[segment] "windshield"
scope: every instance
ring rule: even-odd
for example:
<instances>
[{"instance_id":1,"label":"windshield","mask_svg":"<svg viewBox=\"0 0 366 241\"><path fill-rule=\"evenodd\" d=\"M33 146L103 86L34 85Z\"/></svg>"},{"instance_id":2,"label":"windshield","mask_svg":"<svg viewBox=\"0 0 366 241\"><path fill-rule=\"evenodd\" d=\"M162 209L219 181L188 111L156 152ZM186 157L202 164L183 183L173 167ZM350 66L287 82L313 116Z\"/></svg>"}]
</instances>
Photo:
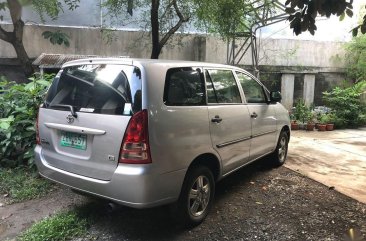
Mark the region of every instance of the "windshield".
<instances>
[{"instance_id":1,"label":"windshield","mask_svg":"<svg viewBox=\"0 0 366 241\"><path fill-rule=\"evenodd\" d=\"M132 66L108 64L87 64L68 67L61 70L54 80L47 94L45 104L45 108L60 109L66 109L63 107L73 107L75 111L93 113L119 115L130 115L141 110L141 88L142 84L141 77L141 72L139 68Z\"/></svg>"}]
</instances>

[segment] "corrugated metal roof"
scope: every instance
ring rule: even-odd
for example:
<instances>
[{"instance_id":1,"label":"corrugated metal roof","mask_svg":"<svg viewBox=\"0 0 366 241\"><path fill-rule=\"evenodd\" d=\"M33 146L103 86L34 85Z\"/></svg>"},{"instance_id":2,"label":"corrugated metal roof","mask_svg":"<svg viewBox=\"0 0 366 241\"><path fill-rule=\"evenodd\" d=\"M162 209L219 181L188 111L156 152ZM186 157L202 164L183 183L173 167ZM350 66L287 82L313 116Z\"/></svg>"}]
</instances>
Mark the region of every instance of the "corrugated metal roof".
<instances>
[{"instance_id":1,"label":"corrugated metal roof","mask_svg":"<svg viewBox=\"0 0 366 241\"><path fill-rule=\"evenodd\" d=\"M42 53L33 63L34 66L37 66L42 69L57 68L61 68L63 64L69 61L80 59L91 58L96 58L111 57L113 56L108 56L88 55L81 55L61 54L50 54ZM117 56L117 58L126 58L129 56Z\"/></svg>"}]
</instances>

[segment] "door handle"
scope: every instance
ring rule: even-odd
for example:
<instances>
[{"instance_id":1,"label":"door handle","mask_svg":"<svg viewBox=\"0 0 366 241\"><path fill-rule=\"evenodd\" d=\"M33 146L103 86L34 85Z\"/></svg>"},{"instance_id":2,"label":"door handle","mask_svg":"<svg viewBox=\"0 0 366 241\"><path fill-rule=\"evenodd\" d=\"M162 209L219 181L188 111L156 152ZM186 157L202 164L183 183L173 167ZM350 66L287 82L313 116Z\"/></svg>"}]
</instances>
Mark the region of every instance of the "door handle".
<instances>
[{"instance_id":1,"label":"door handle","mask_svg":"<svg viewBox=\"0 0 366 241\"><path fill-rule=\"evenodd\" d=\"M220 115L216 115L215 117L211 119L211 122L216 123L220 123L222 120L223 119L218 116Z\"/></svg>"},{"instance_id":2,"label":"door handle","mask_svg":"<svg viewBox=\"0 0 366 241\"><path fill-rule=\"evenodd\" d=\"M251 115L251 118L257 118L258 116L254 111Z\"/></svg>"}]
</instances>

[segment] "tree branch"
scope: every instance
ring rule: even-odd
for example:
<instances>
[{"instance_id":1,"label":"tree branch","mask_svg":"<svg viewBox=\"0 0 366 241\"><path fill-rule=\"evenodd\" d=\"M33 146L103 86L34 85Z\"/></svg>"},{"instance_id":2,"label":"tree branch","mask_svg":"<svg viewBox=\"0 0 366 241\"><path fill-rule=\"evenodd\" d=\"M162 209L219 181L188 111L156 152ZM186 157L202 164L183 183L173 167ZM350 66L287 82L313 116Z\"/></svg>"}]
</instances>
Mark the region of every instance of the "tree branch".
<instances>
[{"instance_id":1,"label":"tree branch","mask_svg":"<svg viewBox=\"0 0 366 241\"><path fill-rule=\"evenodd\" d=\"M153 59L157 59L160 53L161 47L161 46L159 43L159 30L160 32L159 25L159 12L160 0L152 0L151 3L151 23L152 43L152 51L151 58Z\"/></svg>"},{"instance_id":2,"label":"tree branch","mask_svg":"<svg viewBox=\"0 0 366 241\"><path fill-rule=\"evenodd\" d=\"M12 33L10 32L5 31L0 25L0 39L6 42L11 43L13 39L12 38Z\"/></svg>"},{"instance_id":3,"label":"tree branch","mask_svg":"<svg viewBox=\"0 0 366 241\"><path fill-rule=\"evenodd\" d=\"M176 0L173 0L173 4L175 11L179 18L179 19L178 23L169 30L160 41L160 45L161 47L165 45L171 36L180 28L182 24L189 21L189 17L185 18L184 17L180 10L179 9Z\"/></svg>"},{"instance_id":4,"label":"tree branch","mask_svg":"<svg viewBox=\"0 0 366 241\"><path fill-rule=\"evenodd\" d=\"M14 23L20 20L21 20L22 8L21 4L17 1L19 0L7 0L8 6L8 7L13 24Z\"/></svg>"},{"instance_id":5,"label":"tree branch","mask_svg":"<svg viewBox=\"0 0 366 241\"><path fill-rule=\"evenodd\" d=\"M173 0L170 2L169 3L165 9L164 13L160 16L160 19L163 19L167 13L171 6L172 7L174 3L174 0Z\"/></svg>"},{"instance_id":6,"label":"tree branch","mask_svg":"<svg viewBox=\"0 0 366 241\"><path fill-rule=\"evenodd\" d=\"M181 12L178 7L177 2L176 0L173 0L173 5L176 12L180 20L184 21L182 22L186 22L189 20L189 16L188 18L184 18Z\"/></svg>"},{"instance_id":7,"label":"tree branch","mask_svg":"<svg viewBox=\"0 0 366 241\"><path fill-rule=\"evenodd\" d=\"M13 24L14 28L12 35L13 34L15 38L13 40L20 42L22 42L23 38L23 35L24 23L21 18L22 12L22 7L18 0L7 0L9 10Z\"/></svg>"}]
</instances>

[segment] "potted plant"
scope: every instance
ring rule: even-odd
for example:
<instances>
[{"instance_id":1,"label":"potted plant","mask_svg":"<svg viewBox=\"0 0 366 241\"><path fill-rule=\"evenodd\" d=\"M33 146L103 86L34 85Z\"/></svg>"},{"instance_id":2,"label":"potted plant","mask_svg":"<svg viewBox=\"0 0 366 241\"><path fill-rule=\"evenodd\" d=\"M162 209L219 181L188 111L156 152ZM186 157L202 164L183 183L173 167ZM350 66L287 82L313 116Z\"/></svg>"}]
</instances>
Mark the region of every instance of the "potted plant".
<instances>
[{"instance_id":1,"label":"potted plant","mask_svg":"<svg viewBox=\"0 0 366 241\"><path fill-rule=\"evenodd\" d=\"M322 114L320 117L318 127L318 131L326 131L326 128L328 120L327 114Z\"/></svg>"},{"instance_id":2,"label":"potted plant","mask_svg":"<svg viewBox=\"0 0 366 241\"><path fill-rule=\"evenodd\" d=\"M298 130L299 128L299 126L295 118L295 116L293 112L294 108L293 109L290 113L291 129L292 130Z\"/></svg>"},{"instance_id":3,"label":"potted plant","mask_svg":"<svg viewBox=\"0 0 366 241\"><path fill-rule=\"evenodd\" d=\"M304 100L303 99L299 99L296 103L294 110L294 115L296 120L298 121L299 129L305 129L306 127L306 123L308 119L310 114L311 114L310 110L306 105Z\"/></svg>"},{"instance_id":4,"label":"potted plant","mask_svg":"<svg viewBox=\"0 0 366 241\"><path fill-rule=\"evenodd\" d=\"M327 115L328 121L326 126L326 130L329 131L335 130L334 129L334 123L336 118L335 114L331 113L328 113Z\"/></svg>"},{"instance_id":5,"label":"potted plant","mask_svg":"<svg viewBox=\"0 0 366 241\"><path fill-rule=\"evenodd\" d=\"M315 126L315 115L311 112L309 112L308 115L306 129L308 131L313 131Z\"/></svg>"},{"instance_id":6,"label":"potted plant","mask_svg":"<svg viewBox=\"0 0 366 241\"><path fill-rule=\"evenodd\" d=\"M291 120L291 130L299 130L299 126L296 120Z\"/></svg>"}]
</instances>

